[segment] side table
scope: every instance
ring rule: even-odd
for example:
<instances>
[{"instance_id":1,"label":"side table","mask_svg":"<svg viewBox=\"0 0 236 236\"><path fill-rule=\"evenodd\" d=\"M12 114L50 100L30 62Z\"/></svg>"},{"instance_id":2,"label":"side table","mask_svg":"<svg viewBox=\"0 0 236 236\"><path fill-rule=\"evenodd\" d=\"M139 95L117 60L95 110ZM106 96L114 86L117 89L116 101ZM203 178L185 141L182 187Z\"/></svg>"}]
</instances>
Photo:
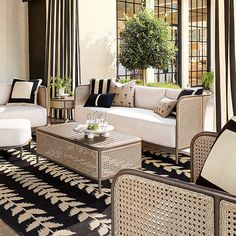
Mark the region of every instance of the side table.
<instances>
[{"instance_id":1,"label":"side table","mask_svg":"<svg viewBox=\"0 0 236 236\"><path fill-rule=\"evenodd\" d=\"M53 109L58 110L56 109L62 110L63 121L66 122L69 120L69 115L72 110L73 112L74 106L74 97L69 97L67 98L51 98L50 103L50 109L51 125L52 123L52 117Z\"/></svg>"}]
</instances>

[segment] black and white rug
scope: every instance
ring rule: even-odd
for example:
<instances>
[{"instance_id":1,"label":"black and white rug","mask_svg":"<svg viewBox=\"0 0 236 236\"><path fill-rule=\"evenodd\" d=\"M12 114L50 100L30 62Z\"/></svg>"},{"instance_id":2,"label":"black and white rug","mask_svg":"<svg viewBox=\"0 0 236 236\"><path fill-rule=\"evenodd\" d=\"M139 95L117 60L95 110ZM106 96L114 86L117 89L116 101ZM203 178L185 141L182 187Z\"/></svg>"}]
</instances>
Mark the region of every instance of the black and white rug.
<instances>
[{"instance_id":1,"label":"black and white rug","mask_svg":"<svg viewBox=\"0 0 236 236\"><path fill-rule=\"evenodd\" d=\"M50 235L66 235L110 235L111 223L111 197L110 180L104 183L103 193L99 194L97 183L80 175L75 173L44 158L40 157L40 163L36 165L35 158L35 145L31 150L25 149L21 160L18 150L0 151L0 215L3 220L12 227L21 235L43 236ZM174 156L158 149L148 144L143 144L143 171L154 174L180 179L185 181L189 181L190 172L189 169L189 156L181 155L180 160L180 164L176 167Z\"/></svg>"}]
</instances>

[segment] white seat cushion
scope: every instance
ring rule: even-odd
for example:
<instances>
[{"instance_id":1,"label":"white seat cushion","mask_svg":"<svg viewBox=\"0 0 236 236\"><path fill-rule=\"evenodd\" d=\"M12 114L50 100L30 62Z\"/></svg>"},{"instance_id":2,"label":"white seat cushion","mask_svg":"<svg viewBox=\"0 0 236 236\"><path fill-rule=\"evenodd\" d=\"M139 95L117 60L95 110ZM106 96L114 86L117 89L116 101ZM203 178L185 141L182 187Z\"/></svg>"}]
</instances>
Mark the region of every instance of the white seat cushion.
<instances>
[{"instance_id":1,"label":"white seat cushion","mask_svg":"<svg viewBox=\"0 0 236 236\"><path fill-rule=\"evenodd\" d=\"M32 128L33 127L38 127L43 126L47 124L47 110L44 108L38 105L6 105L5 107L5 111L1 112L0 119L12 119L17 118L22 119L26 119L30 120Z\"/></svg>"},{"instance_id":2,"label":"white seat cushion","mask_svg":"<svg viewBox=\"0 0 236 236\"><path fill-rule=\"evenodd\" d=\"M176 119L173 117L164 118L159 115L148 109L138 108L114 107L109 108L91 107L86 107L76 106L75 111L75 120L81 123L85 122L88 114L97 111L108 113L107 114L108 123L114 126L116 130L122 131L128 133L135 135L139 137L143 140L149 142L154 143L165 146L171 147L175 147L175 135Z\"/></svg>"},{"instance_id":3,"label":"white seat cushion","mask_svg":"<svg viewBox=\"0 0 236 236\"><path fill-rule=\"evenodd\" d=\"M23 119L0 119L0 147L4 147L21 146L26 144L30 141L31 137L31 124L29 120Z\"/></svg>"}]
</instances>

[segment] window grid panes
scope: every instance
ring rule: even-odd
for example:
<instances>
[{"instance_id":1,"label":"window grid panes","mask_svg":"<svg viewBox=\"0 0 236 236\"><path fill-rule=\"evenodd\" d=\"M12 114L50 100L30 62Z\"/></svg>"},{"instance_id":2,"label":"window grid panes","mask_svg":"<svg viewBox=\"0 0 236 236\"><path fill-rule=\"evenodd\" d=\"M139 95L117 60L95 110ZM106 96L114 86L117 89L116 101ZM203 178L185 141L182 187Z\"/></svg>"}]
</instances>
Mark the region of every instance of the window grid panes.
<instances>
[{"instance_id":1,"label":"window grid panes","mask_svg":"<svg viewBox=\"0 0 236 236\"><path fill-rule=\"evenodd\" d=\"M124 30L125 26L125 15L127 14L129 17L137 13L141 10L142 5L141 0L117 0L117 51L119 56L120 44L120 32ZM119 61L117 61L117 77L120 79L124 79L122 78L129 79L139 79L141 78L141 74L139 70L134 71L130 71L128 70L119 63Z\"/></svg>"},{"instance_id":2,"label":"window grid panes","mask_svg":"<svg viewBox=\"0 0 236 236\"><path fill-rule=\"evenodd\" d=\"M169 23L171 28L171 42L172 40L177 47L178 47L179 39L178 41L179 35L178 29L179 21L179 5L178 0L155 0L154 3L154 12L155 16L159 18L161 17L165 19L165 21ZM173 61L171 66L166 70L155 69L155 78L156 82L178 83L178 56L178 52L174 61Z\"/></svg>"},{"instance_id":3,"label":"window grid panes","mask_svg":"<svg viewBox=\"0 0 236 236\"><path fill-rule=\"evenodd\" d=\"M208 32L207 28L208 22L208 17L207 0L189 0L189 83L191 87L200 86L202 85L201 78L203 73L208 70Z\"/></svg>"}]
</instances>

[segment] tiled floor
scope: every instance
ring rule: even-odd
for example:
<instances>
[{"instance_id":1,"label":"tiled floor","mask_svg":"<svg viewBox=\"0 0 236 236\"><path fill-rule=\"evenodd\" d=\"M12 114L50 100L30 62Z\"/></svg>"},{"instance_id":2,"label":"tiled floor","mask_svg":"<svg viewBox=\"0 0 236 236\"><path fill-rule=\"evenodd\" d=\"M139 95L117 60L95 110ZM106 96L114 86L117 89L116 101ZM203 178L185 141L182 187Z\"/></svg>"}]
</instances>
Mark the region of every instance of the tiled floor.
<instances>
[{"instance_id":1,"label":"tiled floor","mask_svg":"<svg viewBox=\"0 0 236 236\"><path fill-rule=\"evenodd\" d=\"M214 104L213 97L209 101L206 113L205 128L205 130L209 131L213 131L213 124L214 124L213 120L213 116L214 112L213 113L214 108ZM6 224L0 219L0 236L14 236L18 235L15 231Z\"/></svg>"}]
</instances>

